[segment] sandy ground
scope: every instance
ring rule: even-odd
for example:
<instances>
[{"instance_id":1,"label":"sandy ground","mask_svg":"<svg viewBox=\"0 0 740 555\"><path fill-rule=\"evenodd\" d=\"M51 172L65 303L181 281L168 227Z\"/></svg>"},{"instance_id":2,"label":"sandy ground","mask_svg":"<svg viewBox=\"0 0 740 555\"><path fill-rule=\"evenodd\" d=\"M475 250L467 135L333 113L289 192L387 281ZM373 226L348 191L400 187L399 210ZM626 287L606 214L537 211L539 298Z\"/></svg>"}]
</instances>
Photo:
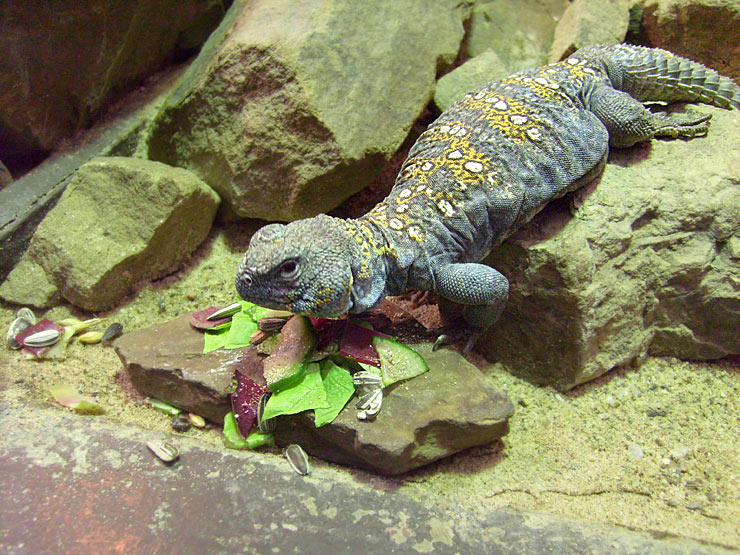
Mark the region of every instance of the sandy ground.
<instances>
[{"instance_id":1,"label":"sandy ground","mask_svg":"<svg viewBox=\"0 0 740 555\"><path fill-rule=\"evenodd\" d=\"M398 478L388 479L351 471L354 478L384 489L401 491L425 503L484 511L501 507L536 511L620 525L631 529L686 537L740 549L740 363L737 358L710 364L651 358L638 369L621 369L565 394L531 385L508 374L500 365L485 364L481 366L513 400L517 409L510 421L510 432L500 444L475 448ZM25 360L20 352L0 348L0 399L48 399L48 386L65 382L94 397L106 408L106 418L153 429L170 430L170 418L152 409L128 392L120 375L122 365L110 346L71 344L63 361ZM106 317L105 325L119 321L128 332L212 305L226 304L235 300L233 274L249 237L250 225L215 230L185 269L172 276L141 287ZM218 429L192 430L186 434L217 446L222 443ZM92 316L62 306L43 315L55 321L71 314L84 318ZM4 331L13 318L15 307L1 307L0 322Z\"/></svg>"}]
</instances>

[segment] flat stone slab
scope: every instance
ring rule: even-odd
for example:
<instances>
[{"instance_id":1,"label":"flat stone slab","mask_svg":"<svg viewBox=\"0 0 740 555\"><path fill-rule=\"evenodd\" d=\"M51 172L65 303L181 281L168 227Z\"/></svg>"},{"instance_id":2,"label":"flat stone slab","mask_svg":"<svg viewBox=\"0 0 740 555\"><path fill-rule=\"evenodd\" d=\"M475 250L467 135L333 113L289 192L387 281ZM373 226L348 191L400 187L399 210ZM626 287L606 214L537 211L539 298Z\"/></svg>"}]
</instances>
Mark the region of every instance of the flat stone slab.
<instances>
[{"instance_id":1,"label":"flat stone slab","mask_svg":"<svg viewBox=\"0 0 740 555\"><path fill-rule=\"evenodd\" d=\"M334 422L317 428L313 424L313 412L277 418L275 436L279 446L297 442L309 453L325 460L366 469L381 474L399 474L453 454L463 449L496 441L508 432L508 418L513 412L513 405L491 380L456 352L449 350L432 351L429 344L412 345L425 359L431 368L429 372L384 389L383 411L372 421L361 421L357 419L356 398L350 401ZM135 387L143 393L220 423L231 408L227 393L235 368L250 376L261 371L261 361L254 348L213 351L203 355L203 334L189 326L190 315L185 315L173 321L126 334L113 344Z\"/></svg>"},{"instance_id":2,"label":"flat stone slab","mask_svg":"<svg viewBox=\"0 0 740 555\"><path fill-rule=\"evenodd\" d=\"M517 513L501 510L474 512L461 508L451 513L412 500L394 488L373 488L334 468L315 465L309 477L295 475L283 458L272 454L229 451L188 438L114 424L105 418L80 417L47 405L11 406L3 401L0 410L0 486L2 490L0 548L3 553L104 552L144 553L149 552L197 553L218 552L387 553L608 553L725 553L730 552L688 540L659 539L620 528L559 518L542 514ZM175 465L165 468L143 445L151 439L167 439L178 446L182 455Z\"/></svg>"},{"instance_id":3,"label":"flat stone slab","mask_svg":"<svg viewBox=\"0 0 740 555\"><path fill-rule=\"evenodd\" d=\"M326 460L370 470L385 475L399 474L473 446L489 443L503 437L508 431L508 419L513 412L513 406L504 393L488 378L455 351L445 350L432 351L429 344L411 345L428 363L430 371L417 377L390 387L385 390L382 410L374 421L362 421L357 419L356 400L352 400L331 424L317 428L313 424L312 416L306 413L279 419L275 438L281 444L298 443L309 453Z\"/></svg>"}]
</instances>

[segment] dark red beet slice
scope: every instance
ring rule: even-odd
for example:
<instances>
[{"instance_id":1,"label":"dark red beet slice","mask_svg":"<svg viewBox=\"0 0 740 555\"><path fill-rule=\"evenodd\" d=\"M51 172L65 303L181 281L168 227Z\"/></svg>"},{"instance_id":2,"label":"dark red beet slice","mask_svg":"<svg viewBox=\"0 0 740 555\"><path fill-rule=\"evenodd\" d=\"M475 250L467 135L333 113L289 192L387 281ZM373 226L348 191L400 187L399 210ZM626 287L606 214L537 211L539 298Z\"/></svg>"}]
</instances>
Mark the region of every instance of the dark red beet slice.
<instances>
[{"instance_id":1,"label":"dark red beet slice","mask_svg":"<svg viewBox=\"0 0 740 555\"><path fill-rule=\"evenodd\" d=\"M208 320L207 317L224 307L210 307L196 312L191 315L190 325L197 329L210 329L229 321L233 318L230 316L224 318L220 318L216 320Z\"/></svg>"},{"instance_id":2,"label":"dark red beet slice","mask_svg":"<svg viewBox=\"0 0 740 555\"><path fill-rule=\"evenodd\" d=\"M64 328L44 318L32 326L22 331L15 336L16 341L22 344L23 348L40 358L43 353L51 348L54 345L42 347L31 347L24 344L24 339L36 333L46 330L53 329L58 331L61 337L64 333Z\"/></svg>"},{"instance_id":3,"label":"dark red beet slice","mask_svg":"<svg viewBox=\"0 0 740 555\"><path fill-rule=\"evenodd\" d=\"M380 367L380 361L377 352L371 343L374 336L391 337L387 335L355 324L351 322L347 322L340 348L340 355L351 357L360 362L374 366Z\"/></svg>"},{"instance_id":4,"label":"dark red beet slice","mask_svg":"<svg viewBox=\"0 0 740 555\"><path fill-rule=\"evenodd\" d=\"M310 319L317 336L317 349L322 349L341 336L347 323L347 319L333 319L314 317L310 317Z\"/></svg>"},{"instance_id":5,"label":"dark red beet slice","mask_svg":"<svg viewBox=\"0 0 740 555\"><path fill-rule=\"evenodd\" d=\"M260 385L250 378L238 371L235 371L234 376L237 381L237 386L235 391L230 395L233 412L238 427L242 437L246 438L249 434L256 420L258 407L261 396L268 391L267 388Z\"/></svg>"}]
</instances>

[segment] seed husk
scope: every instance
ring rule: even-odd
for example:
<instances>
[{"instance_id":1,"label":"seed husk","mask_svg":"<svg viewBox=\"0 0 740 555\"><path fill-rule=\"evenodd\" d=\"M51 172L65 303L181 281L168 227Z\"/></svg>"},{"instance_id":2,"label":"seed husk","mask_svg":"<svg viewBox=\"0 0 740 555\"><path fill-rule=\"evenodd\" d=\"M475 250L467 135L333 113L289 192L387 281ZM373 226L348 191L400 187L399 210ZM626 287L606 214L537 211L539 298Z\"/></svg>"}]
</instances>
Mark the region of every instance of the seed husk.
<instances>
[{"instance_id":1,"label":"seed husk","mask_svg":"<svg viewBox=\"0 0 740 555\"><path fill-rule=\"evenodd\" d=\"M34 323L24 317L17 317L10 325L7 334L7 345L12 349L20 349L23 345L15 339L15 336L24 330L32 326Z\"/></svg>"},{"instance_id":2,"label":"seed husk","mask_svg":"<svg viewBox=\"0 0 740 555\"><path fill-rule=\"evenodd\" d=\"M79 335L78 339L81 343L88 344L95 344L101 342L104 333L97 331L92 331Z\"/></svg>"},{"instance_id":3,"label":"seed husk","mask_svg":"<svg viewBox=\"0 0 740 555\"><path fill-rule=\"evenodd\" d=\"M257 426L261 433L272 433L275 429L275 418L263 419L265 407L272 393L268 391L261 396L259 402L257 412Z\"/></svg>"},{"instance_id":4,"label":"seed husk","mask_svg":"<svg viewBox=\"0 0 740 555\"><path fill-rule=\"evenodd\" d=\"M174 430L178 432L185 432L189 430L192 425L190 421L186 416L182 415L177 415L172 421L171 425Z\"/></svg>"},{"instance_id":5,"label":"seed husk","mask_svg":"<svg viewBox=\"0 0 740 555\"><path fill-rule=\"evenodd\" d=\"M241 310L241 303L237 302L232 304L217 311L209 315L205 320L215 320L232 316Z\"/></svg>"},{"instance_id":6,"label":"seed husk","mask_svg":"<svg viewBox=\"0 0 740 555\"><path fill-rule=\"evenodd\" d=\"M123 325L117 322L111 324L105 331L103 334L102 339L103 342L107 342L112 340L122 334L123 329Z\"/></svg>"},{"instance_id":7,"label":"seed husk","mask_svg":"<svg viewBox=\"0 0 740 555\"><path fill-rule=\"evenodd\" d=\"M23 318L31 322L31 325L36 324L37 320L32 310L26 307L22 307L15 314L16 318Z\"/></svg>"},{"instance_id":8,"label":"seed husk","mask_svg":"<svg viewBox=\"0 0 740 555\"><path fill-rule=\"evenodd\" d=\"M358 411L357 416L359 420L366 420L374 418L381 411L383 396L382 389L376 389L361 397L357 405Z\"/></svg>"},{"instance_id":9,"label":"seed husk","mask_svg":"<svg viewBox=\"0 0 740 555\"><path fill-rule=\"evenodd\" d=\"M376 373L367 371L358 371L353 376L353 383L356 387L365 386L370 386L374 388L382 387L382 376Z\"/></svg>"},{"instance_id":10,"label":"seed husk","mask_svg":"<svg viewBox=\"0 0 740 555\"><path fill-rule=\"evenodd\" d=\"M73 317L69 317L57 322L57 324L64 327L68 327L73 329L73 333L76 334L103 321L101 318L94 318L83 321Z\"/></svg>"},{"instance_id":11,"label":"seed husk","mask_svg":"<svg viewBox=\"0 0 740 555\"><path fill-rule=\"evenodd\" d=\"M155 440L147 442L146 446L151 452L165 464L170 464L177 460L180 454L178 448L172 444L166 441Z\"/></svg>"},{"instance_id":12,"label":"seed husk","mask_svg":"<svg viewBox=\"0 0 740 555\"><path fill-rule=\"evenodd\" d=\"M188 419L191 424L197 428L204 428L206 424L205 420L202 416L192 413L188 413Z\"/></svg>"},{"instance_id":13,"label":"seed husk","mask_svg":"<svg viewBox=\"0 0 740 555\"><path fill-rule=\"evenodd\" d=\"M250 337L250 343L253 345L258 345L267 339L271 335L259 329L253 333Z\"/></svg>"},{"instance_id":14,"label":"seed husk","mask_svg":"<svg viewBox=\"0 0 740 555\"><path fill-rule=\"evenodd\" d=\"M281 330L287 321L285 318L266 317L259 319L258 324L259 330L266 332L275 332Z\"/></svg>"},{"instance_id":15,"label":"seed husk","mask_svg":"<svg viewBox=\"0 0 740 555\"><path fill-rule=\"evenodd\" d=\"M23 345L30 347L46 347L55 344L61 336L60 332L55 329L46 329L30 335L23 339Z\"/></svg>"},{"instance_id":16,"label":"seed husk","mask_svg":"<svg viewBox=\"0 0 740 555\"><path fill-rule=\"evenodd\" d=\"M293 470L304 477L310 473L310 465L307 454L305 452L298 444L292 444L285 448L284 454L290 465Z\"/></svg>"}]
</instances>

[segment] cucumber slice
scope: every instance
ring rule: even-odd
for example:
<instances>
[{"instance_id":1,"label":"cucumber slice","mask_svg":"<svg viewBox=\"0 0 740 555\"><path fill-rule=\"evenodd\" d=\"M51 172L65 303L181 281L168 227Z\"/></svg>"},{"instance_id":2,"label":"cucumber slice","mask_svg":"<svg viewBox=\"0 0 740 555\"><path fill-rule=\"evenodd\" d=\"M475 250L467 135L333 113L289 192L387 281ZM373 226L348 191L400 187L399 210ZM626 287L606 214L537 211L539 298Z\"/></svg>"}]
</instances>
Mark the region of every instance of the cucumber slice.
<instances>
[{"instance_id":1,"label":"cucumber slice","mask_svg":"<svg viewBox=\"0 0 740 555\"><path fill-rule=\"evenodd\" d=\"M409 347L398 342L392 339L380 336L376 336L372 338L372 342L380 358L380 363L384 386L390 385L398 381L412 378L428 371L429 367L423 358L415 351Z\"/></svg>"},{"instance_id":2,"label":"cucumber slice","mask_svg":"<svg viewBox=\"0 0 740 555\"><path fill-rule=\"evenodd\" d=\"M305 372L317 343L310 321L306 316L295 315L282 328L279 341L275 347L273 353L264 360L264 376L270 391L277 392L291 385L300 379Z\"/></svg>"}]
</instances>

